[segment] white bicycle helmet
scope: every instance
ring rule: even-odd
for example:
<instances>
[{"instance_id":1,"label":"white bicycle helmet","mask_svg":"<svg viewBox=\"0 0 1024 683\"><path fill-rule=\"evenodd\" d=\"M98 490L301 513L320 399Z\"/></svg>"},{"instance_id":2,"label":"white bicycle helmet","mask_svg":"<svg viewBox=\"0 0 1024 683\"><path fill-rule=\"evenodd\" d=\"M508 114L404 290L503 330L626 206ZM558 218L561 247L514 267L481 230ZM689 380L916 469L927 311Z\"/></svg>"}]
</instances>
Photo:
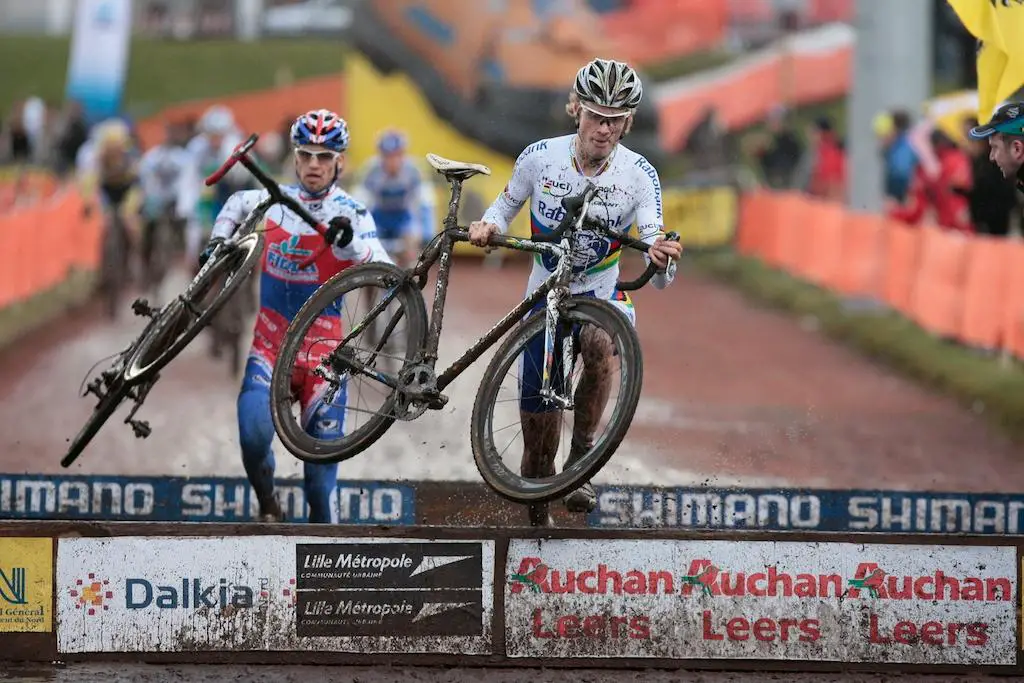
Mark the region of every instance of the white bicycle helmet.
<instances>
[{"instance_id":1,"label":"white bicycle helmet","mask_svg":"<svg viewBox=\"0 0 1024 683\"><path fill-rule=\"evenodd\" d=\"M235 125L233 114L229 108L223 105L213 105L204 112L199 123L199 128L203 133L215 135L225 135L231 132Z\"/></svg>"},{"instance_id":2,"label":"white bicycle helmet","mask_svg":"<svg viewBox=\"0 0 1024 683\"><path fill-rule=\"evenodd\" d=\"M630 109L635 109L642 99L643 89L641 81L635 70L623 62L596 58L581 68L577 73L573 88L580 100L608 107Z\"/></svg>"}]
</instances>

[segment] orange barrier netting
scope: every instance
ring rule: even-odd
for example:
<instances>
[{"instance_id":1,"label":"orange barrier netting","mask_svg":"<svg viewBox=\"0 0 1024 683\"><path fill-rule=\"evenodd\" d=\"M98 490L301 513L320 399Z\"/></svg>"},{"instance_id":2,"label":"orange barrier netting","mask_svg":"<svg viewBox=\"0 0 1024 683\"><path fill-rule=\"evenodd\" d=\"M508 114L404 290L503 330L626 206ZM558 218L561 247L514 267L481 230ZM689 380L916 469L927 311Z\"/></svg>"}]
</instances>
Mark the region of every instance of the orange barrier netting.
<instances>
[{"instance_id":1,"label":"orange barrier netting","mask_svg":"<svg viewBox=\"0 0 1024 683\"><path fill-rule=\"evenodd\" d=\"M102 219L96 210L87 220L83 215L83 200L76 190L63 188L44 201L30 206L19 207L0 215L0 253L5 254L5 267L0 270L0 308L24 301L55 286L64 280L72 268L93 270L98 266Z\"/></svg>"},{"instance_id":2,"label":"orange barrier netting","mask_svg":"<svg viewBox=\"0 0 1024 683\"><path fill-rule=\"evenodd\" d=\"M882 301L933 334L979 348L1006 349L1024 360L1024 243L945 230L932 226L914 227L880 216L850 211L841 206L794 193L758 191L741 197L740 222L736 245L741 254L758 257L767 264L846 296L870 297Z\"/></svg>"}]
</instances>

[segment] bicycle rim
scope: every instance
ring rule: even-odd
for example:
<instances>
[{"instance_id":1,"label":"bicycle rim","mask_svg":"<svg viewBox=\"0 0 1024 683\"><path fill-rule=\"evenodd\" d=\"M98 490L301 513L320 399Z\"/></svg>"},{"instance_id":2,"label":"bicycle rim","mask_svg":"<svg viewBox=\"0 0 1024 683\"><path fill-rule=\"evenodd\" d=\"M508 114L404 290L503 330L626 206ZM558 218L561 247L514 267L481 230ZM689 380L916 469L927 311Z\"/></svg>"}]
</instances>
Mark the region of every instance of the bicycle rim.
<instances>
[{"instance_id":1,"label":"bicycle rim","mask_svg":"<svg viewBox=\"0 0 1024 683\"><path fill-rule=\"evenodd\" d=\"M128 363L124 375L125 381L134 384L144 380L159 371L178 355L212 319L249 275L262 254L263 236L256 233L245 236L235 244L236 249L223 253L214 264L199 276L193 291L197 293L196 299L201 299L220 276L226 277L226 281L214 298L195 320L190 320L192 313L179 297L164 307L159 316L158 322L140 342Z\"/></svg>"},{"instance_id":2,"label":"bicycle rim","mask_svg":"<svg viewBox=\"0 0 1024 683\"><path fill-rule=\"evenodd\" d=\"M636 333L625 316L608 303L591 297L573 297L566 302L560 316L560 325L566 323L597 326L608 334L619 357L618 377L620 390L604 431L587 452L570 466L551 476L527 478L506 466L502 458L502 450L495 443L493 424L495 409L503 379L531 340L544 334L545 311L541 310L528 318L506 339L489 364L477 393L471 421L471 445L477 467L484 481L498 494L512 501L527 504L549 501L563 496L590 480L612 456L627 432L639 400L643 375L642 358Z\"/></svg>"},{"instance_id":3,"label":"bicycle rim","mask_svg":"<svg viewBox=\"0 0 1024 683\"><path fill-rule=\"evenodd\" d=\"M333 463L344 461L360 453L379 439L394 422L395 393L385 385L379 384L389 394L378 411L359 427L350 430L349 415L356 413L345 408L344 425L346 433L337 439L319 439L307 433L292 414L294 400L293 387L297 361L307 343L307 333L321 316L322 311L344 295L356 301L362 297L362 289L369 287L388 289L388 283L398 283L395 299L402 308L406 331L403 335L406 344L403 367L412 362L424 345L426 337L426 308L420 291L404 280L405 272L391 264L370 263L345 270L332 278L309 299L290 324L275 362L271 384L271 411L277 433L286 449L298 458L306 462ZM353 341L353 348L359 339L358 335Z\"/></svg>"}]
</instances>

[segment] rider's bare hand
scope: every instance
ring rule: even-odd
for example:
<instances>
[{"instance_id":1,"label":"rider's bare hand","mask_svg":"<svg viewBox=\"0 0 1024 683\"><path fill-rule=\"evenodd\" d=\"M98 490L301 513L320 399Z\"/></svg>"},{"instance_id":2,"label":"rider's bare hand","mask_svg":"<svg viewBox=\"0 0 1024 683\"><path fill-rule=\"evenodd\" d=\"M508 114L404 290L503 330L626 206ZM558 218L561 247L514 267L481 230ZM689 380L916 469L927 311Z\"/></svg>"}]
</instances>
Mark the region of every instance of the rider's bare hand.
<instances>
[{"instance_id":1,"label":"rider's bare hand","mask_svg":"<svg viewBox=\"0 0 1024 683\"><path fill-rule=\"evenodd\" d=\"M678 259L681 254L682 249L681 245L678 241L670 240L666 240L664 236L659 236L654 243L649 249L648 254L651 260L659 269L663 269L667 266L670 259Z\"/></svg>"},{"instance_id":2,"label":"rider's bare hand","mask_svg":"<svg viewBox=\"0 0 1024 683\"><path fill-rule=\"evenodd\" d=\"M481 221L476 221L469 224L469 236L471 244L479 247L483 247L487 246L490 237L498 232L498 226L492 223Z\"/></svg>"}]
</instances>

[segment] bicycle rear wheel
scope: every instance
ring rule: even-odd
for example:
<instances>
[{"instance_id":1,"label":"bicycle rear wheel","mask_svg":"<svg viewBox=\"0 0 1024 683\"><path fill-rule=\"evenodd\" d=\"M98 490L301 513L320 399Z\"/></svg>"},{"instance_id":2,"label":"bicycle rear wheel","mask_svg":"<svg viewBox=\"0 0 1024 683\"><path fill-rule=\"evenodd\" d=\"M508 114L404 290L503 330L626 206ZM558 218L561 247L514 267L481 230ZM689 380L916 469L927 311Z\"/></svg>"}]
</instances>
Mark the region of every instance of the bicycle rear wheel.
<instances>
[{"instance_id":1,"label":"bicycle rear wheel","mask_svg":"<svg viewBox=\"0 0 1024 683\"><path fill-rule=\"evenodd\" d=\"M341 351L379 372L378 360L382 353L373 351L389 341L396 359L406 368L414 362L426 341L426 307L420 291L406 279L405 272L391 264L370 263L347 269L334 276L310 297L290 324L275 362L271 384L271 411L277 434L287 450L305 462L334 463L346 460L360 453L378 440L395 421L396 392L378 380L357 376L384 397L380 408L375 411L366 410L362 400L352 401L350 382L362 387L346 374L338 381L345 404L330 402L329 409L341 412L342 436L333 440L313 437L293 414L297 383L300 387L324 358L336 349L341 340L322 337L318 327L328 320L341 316L341 337L360 330ZM366 311L356 315L352 324L345 321L346 303L358 308L364 300L364 291L368 288L380 290L385 295L393 291L395 297L377 317L395 321L385 339L367 339L373 322L365 319ZM365 424L357 425L360 417L367 414ZM374 301L381 297L374 293Z\"/></svg>"},{"instance_id":2,"label":"bicycle rear wheel","mask_svg":"<svg viewBox=\"0 0 1024 683\"><path fill-rule=\"evenodd\" d=\"M217 260L198 275L189 298L179 297L163 308L156 322L140 342L129 360L124 375L125 381L131 385L140 383L160 370L178 355L204 328L248 277L262 254L264 239L261 233L250 233L235 243L234 248L217 256ZM220 280L224 282L208 305L202 303Z\"/></svg>"},{"instance_id":3,"label":"bicycle rear wheel","mask_svg":"<svg viewBox=\"0 0 1024 683\"><path fill-rule=\"evenodd\" d=\"M471 423L471 445L477 467L484 481L501 496L518 503L540 503L561 497L589 481L612 456L625 436L639 401L643 376L642 357L636 332L624 315L607 302L590 297L572 297L565 302L559 317L560 336L555 352L558 363L551 382L554 389L561 373L563 334L576 340L599 330L609 337L612 349L608 383L618 382L619 390L607 420L600 420L598 414L588 417L596 427L599 422L607 423L600 437L588 433L590 447L570 458L561 472L555 473L554 462L559 446L558 432L564 411L548 409L546 413L523 413L521 409L524 399L536 404L542 400L520 374L527 364L542 362L546 315L543 309L530 316L505 340L488 365L475 400ZM507 432L508 426L494 427L496 409L505 416L509 410L523 419L537 420L536 415L548 415L555 424L544 426L554 434L541 438L545 469L550 473L528 477L504 464L503 455L512 447L504 441L518 435ZM511 369L515 377L507 396L500 397L503 380ZM585 419L579 413L582 392L576 392L576 410L573 414L574 427ZM575 366L585 365L586 353L582 352ZM537 421L531 428L536 431L543 429ZM527 437L521 427L524 452ZM606 363L608 356L602 355L599 360ZM560 391L567 394L572 388L564 388ZM502 443L495 443L498 434ZM581 346L574 340L578 352Z\"/></svg>"}]
</instances>

